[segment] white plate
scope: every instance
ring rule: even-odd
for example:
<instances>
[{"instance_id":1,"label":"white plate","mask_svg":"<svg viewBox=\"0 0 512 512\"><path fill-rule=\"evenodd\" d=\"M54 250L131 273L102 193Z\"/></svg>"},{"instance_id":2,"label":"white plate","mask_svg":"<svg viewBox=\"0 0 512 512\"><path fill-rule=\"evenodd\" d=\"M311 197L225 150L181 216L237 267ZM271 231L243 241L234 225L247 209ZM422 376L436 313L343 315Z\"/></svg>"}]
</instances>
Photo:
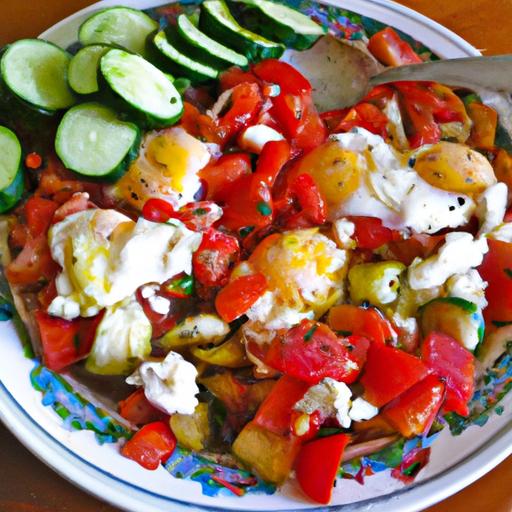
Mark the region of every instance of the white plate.
<instances>
[{"instance_id":1,"label":"white plate","mask_svg":"<svg viewBox=\"0 0 512 512\"><path fill-rule=\"evenodd\" d=\"M366 510L402 512L420 510L454 493L483 475L512 453L512 395L505 400L505 413L500 416L493 414L484 427L471 426L461 436L453 437L445 430L434 444L430 463L420 473L414 485L406 487L382 473L367 479L363 487L352 480L342 480L334 491L332 506L319 509L305 502L291 486L274 495L247 495L242 498L223 496L213 498L203 495L199 483L172 478L161 466L155 473L147 471L119 455L115 444L99 446L90 431L71 432L62 428L62 421L51 409L42 405L41 394L32 388L29 375L34 363L24 357L17 335L10 323L1 323L0 330L2 341L0 348L0 417L10 429L33 453L65 478L99 498L127 510L139 512L209 510L223 509L244 510L296 510L300 509L358 511ZM385 0L339 0L331 3L365 15L401 29L426 45L440 56L450 58L479 55L477 50L447 29L409 9ZM155 7L169 2L155 0L105 0L85 9L62 21L42 34L43 37L65 47L75 41L78 25L90 13L103 7L122 4L142 8Z\"/></svg>"}]
</instances>

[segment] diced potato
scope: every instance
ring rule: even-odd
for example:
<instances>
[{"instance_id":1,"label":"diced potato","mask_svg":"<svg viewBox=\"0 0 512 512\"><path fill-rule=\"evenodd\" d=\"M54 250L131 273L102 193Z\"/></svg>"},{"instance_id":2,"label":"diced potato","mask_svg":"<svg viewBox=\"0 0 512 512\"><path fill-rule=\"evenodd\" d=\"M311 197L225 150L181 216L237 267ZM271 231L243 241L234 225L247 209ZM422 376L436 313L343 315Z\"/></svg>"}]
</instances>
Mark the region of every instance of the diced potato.
<instances>
[{"instance_id":1,"label":"diced potato","mask_svg":"<svg viewBox=\"0 0 512 512\"><path fill-rule=\"evenodd\" d=\"M260 427L253 422L249 422L244 428L236 439L232 447L234 455L238 458L249 468L257 473L266 481L278 484L283 482L288 476L292 468L300 446L296 438L281 436Z\"/></svg>"},{"instance_id":2,"label":"diced potato","mask_svg":"<svg viewBox=\"0 0 512 512\"><path fill-rule=\"evenodd\" d=\"M186 448L196 451L204 450L207 447L210 436L210 430L208 418L208 404L204 403L199 403L192 415L178 414L173 414L170 419L170 426L179 444Z\"/></svg>"},{"instance_id":3,"label":"diced potato","mask_svg":"<svg viewBox=\"0 0 512 512\"><path fill-rule=\"evenodd\" d=\"M164 348L172 349L192 345L211 343L219 343L229 332L229 325L216 315L210 314L199 314L199 315L188 317L159 339L158 343Z\"/></svg>"},{"instance_id":4,"label":"diced potato","mask_svg":"<svg viewBox=\"0 0 512 512\"><path fill-rule=\"evenodd\" d=\"M497 182L493 168L487 159L480 153L462 144L442 141L425 151L420 152L417 156L414 168L423 179L433 186L448 191L467 194L479 193Z\"/></svg>"}]
</instances>

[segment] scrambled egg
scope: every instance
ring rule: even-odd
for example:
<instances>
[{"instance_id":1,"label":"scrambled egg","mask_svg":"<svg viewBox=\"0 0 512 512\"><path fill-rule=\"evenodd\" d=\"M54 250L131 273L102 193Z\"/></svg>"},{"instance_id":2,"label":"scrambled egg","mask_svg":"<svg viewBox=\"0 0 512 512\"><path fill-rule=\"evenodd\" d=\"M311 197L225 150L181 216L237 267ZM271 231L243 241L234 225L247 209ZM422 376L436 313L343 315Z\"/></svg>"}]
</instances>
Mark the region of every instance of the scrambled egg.
<instances>
[{"instance_id":1,"label":"scrambled egg","mask_svg":"<svg viewBox=\"0 0 512 512\"><path fill-rule=\"evenodd\" d=\"M181 272L191 273L191 259L201 240L201 234L190 231L182 225L158 224L140 218L137 223L115 210L92 209L72 214L53 226L49 232L49 243L53 259L63 268L56 281L58 295L50 305L48 310L50 314L69 319L79 316L95 316L103 307L111 306L131 296L139 286L150 282L161 283Z\"/></svg>"}]
</instances>

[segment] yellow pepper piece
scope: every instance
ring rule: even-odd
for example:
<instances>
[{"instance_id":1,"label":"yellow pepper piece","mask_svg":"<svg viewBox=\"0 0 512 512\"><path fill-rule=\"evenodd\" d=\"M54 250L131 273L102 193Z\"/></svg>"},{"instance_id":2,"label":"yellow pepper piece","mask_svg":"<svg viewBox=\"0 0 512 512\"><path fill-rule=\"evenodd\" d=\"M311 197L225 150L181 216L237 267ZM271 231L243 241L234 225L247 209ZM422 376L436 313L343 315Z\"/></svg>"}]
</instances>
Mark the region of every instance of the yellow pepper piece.
<instances>
[{"instance_id":1,"label":"yellow pepper piece","mask_svg":"<svg viewBox=\"0 0 512 512\"><path fill-rule=\"evenodd\" d=\"M248 359L246 353L245 348L240 335L235 334L234 336L220 345L209 349L204 349L200 347L192 347L191 350L192 355L204 362L214 365L232 368L237 368L251 365L251 363Z\"/></svg>"},{"instance_id":2,"label":"yellow pepper piece","mask_svg":"<svg viewBox=\"0 0 512 512\"><path fill-rule=\"evenodd\" d=\"M208 419L208 405L205 403L199 403L196 408L193 414L189 415L181 414L173 414L170 419L170 426L179 444L191 450L198 451L205 449L207 447L210 436L210 429Z\"/></svg>"}]
</instances>

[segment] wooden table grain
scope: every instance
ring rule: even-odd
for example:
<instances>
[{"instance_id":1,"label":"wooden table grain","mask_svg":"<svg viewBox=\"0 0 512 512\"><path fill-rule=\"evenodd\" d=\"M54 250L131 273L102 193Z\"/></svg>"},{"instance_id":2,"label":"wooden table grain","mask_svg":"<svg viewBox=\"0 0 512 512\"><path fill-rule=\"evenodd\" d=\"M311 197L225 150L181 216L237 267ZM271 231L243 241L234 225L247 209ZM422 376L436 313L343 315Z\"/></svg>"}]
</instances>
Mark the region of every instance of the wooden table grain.
<instances>
[{"instance_id":1,"label":"wooden table grain","mask_svg":"<svg viewBox=\"0 0 512 512\"><path fill-rule=\"evenodd\" d=\"M117 512L116 508L101 502L83 492L53 472L26 450L4 427L0 424L0 512ZM421 12L457 33L486 54L512 53L512 0L401 0L401 3ZM0 0L0 45L24 37L33 37L64 17L91 3L91 0ZM425 512L512 512L512 456L492 471L467 488Z\"/></svg>"}]
</instances>

